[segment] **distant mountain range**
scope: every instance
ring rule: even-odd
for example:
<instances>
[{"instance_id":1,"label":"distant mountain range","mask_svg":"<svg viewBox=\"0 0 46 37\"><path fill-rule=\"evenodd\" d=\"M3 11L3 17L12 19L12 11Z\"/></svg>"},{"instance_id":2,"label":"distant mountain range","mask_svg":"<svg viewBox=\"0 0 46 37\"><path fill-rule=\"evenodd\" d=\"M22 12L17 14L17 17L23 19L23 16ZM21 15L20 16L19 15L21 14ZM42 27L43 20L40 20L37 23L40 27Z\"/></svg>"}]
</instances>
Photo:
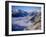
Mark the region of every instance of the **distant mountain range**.
<instances>
[{"instance_id":1,"label":"distant mountain range","mask_svg":"<svg viewBox=\"0 0 46 37\"><path fill-rule=\"evenodd\" d=\"M32 11L28 12L18 9L14 10L12 10L12 17L19 17L30 16L36 15L38 12L34 11L36 12L30 12Z\"/></svg>"}]
</instances>

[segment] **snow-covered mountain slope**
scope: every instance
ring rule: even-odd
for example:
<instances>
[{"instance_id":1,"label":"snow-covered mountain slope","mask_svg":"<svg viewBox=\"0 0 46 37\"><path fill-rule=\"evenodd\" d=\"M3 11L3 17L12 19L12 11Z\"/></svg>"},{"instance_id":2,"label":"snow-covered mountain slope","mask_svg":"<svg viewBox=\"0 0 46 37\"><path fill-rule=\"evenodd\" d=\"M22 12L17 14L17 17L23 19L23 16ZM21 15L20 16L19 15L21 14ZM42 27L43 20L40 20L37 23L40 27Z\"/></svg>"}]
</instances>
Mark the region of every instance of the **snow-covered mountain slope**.
<instances>
[{"instance_id":1,"label":"snow-covered mountain slope","mask_svg":"<svg viewBox=\"0 0 46 37\"><path fill-rule=\"evenodd\" d=\"M34 23L39 21L41 18L41 12L40 11L28 12L21 10L15 10L17 11L13 12L12 17L12 22L13 26L16 26L16 24L18 29L18 26L21 27L25 28L26 26L26 29L31 29L32 26L34 26Z\"/></svg>"}]
</instances>

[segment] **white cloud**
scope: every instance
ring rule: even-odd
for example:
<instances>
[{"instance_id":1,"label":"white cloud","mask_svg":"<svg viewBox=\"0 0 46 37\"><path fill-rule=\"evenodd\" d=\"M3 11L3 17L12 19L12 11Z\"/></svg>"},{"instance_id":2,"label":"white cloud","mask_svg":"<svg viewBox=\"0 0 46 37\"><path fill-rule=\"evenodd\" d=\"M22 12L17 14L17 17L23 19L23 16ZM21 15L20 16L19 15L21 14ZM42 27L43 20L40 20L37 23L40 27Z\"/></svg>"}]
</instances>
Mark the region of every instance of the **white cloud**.
<instances>
[{"instance_id":1,"label":"white cloud","mask_svg":"<svg viewBox=\"0 0 46 37\"><path fill-rule=\"evenodd\" d=\"M28 20L30 20L29 17L19 17L17 18L13 18L13 24L16 24L22 26L28 26L32 25L31 21ZM22 20L19 20L20 19ZM17 20L17 21L16 22L16 20ZM28 22L27 23L27 21L28 21Z\"/></svg>"}]
</instances>

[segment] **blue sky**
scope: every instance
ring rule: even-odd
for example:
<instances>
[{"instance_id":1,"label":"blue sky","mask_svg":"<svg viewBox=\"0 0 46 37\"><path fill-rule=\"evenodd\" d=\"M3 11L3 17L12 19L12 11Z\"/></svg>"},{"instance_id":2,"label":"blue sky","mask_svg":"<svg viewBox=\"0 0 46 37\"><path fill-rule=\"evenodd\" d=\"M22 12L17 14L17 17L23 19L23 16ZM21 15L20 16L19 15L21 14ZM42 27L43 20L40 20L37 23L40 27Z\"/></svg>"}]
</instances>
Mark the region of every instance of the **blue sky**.
<instances>
[{"instance_id":1,"label":"blue sky","mask_svg":"<svg viewBox=\"0 0 46 37\"><path fill-rule=\"evenodd\" d=\"M41 7L37 7L31 6L12 6L12 9L16 10L15 9L27 10L25 11L34 10L32 11L36 10L34 11L38 10L41 10Z\"/></svg>"}]
</instances>

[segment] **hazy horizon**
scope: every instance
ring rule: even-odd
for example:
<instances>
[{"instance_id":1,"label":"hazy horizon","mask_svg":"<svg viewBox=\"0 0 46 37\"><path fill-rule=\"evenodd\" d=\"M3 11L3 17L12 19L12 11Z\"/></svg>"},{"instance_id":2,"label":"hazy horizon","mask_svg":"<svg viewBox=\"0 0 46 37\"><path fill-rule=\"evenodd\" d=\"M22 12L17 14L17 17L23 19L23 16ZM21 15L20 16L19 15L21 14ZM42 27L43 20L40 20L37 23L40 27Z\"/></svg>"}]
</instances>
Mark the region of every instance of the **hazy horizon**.
<instances>
[{"instance_id":1,"label":"hazy horizon","mask_svg":"<svg viewBox=\"0 0 46 37\"><path fill-rule=\"evenodd\" d=\"M12 10L16 11L14 10L19 9L24 11L28 11L26 12L31 11L35 11L39 10L40 12L41 8L42 7L38 7L30 6L12 6Z\"/></svg>"}]
</instances>

